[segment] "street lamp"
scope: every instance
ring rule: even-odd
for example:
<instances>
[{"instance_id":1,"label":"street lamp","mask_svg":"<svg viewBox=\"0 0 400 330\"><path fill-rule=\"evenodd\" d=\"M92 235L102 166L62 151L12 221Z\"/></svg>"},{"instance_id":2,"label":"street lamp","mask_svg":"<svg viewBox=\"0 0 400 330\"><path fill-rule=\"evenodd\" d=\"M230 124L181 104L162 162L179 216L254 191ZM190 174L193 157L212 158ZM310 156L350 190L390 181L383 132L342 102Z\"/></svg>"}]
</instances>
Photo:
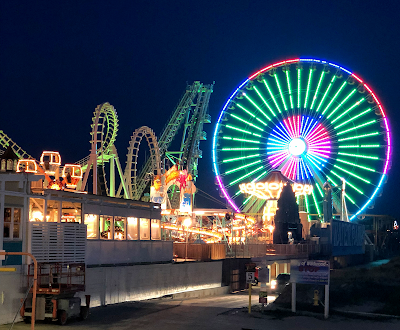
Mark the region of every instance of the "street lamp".
<instances>
[{"instance_id":1,"label":"street lamp","mask_svg":"<svg viewBox=\"0 0 400 330\"><path fill-rule=\"evenodd\" d=\"M192 222L191 218L185 218L183 222L183 225L186 229L186 236L185 253L185 262L187 259L187 255L188 239L188 228L191 226Z\"/></svg>"}]
</instances>

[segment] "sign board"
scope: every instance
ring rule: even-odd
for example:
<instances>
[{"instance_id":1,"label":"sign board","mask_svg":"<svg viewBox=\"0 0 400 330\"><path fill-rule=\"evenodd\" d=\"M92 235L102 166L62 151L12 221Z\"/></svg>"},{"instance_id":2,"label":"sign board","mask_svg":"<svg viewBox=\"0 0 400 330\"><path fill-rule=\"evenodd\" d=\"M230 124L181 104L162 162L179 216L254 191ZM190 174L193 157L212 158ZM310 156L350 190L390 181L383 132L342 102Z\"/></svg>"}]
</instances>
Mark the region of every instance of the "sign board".
<instances>
[{"instance_id":1,"label":"sign board","mask_svg":"<svg viewBox=\"0 0 400 330\"><path fill-rule=\"evenodd\" d=\"M263 267L258 270L258 281L261 283L269 283L269 271L268 267Z\"/></svg>"},{"instance_id":2,"label":"sign board","mask_svg":"<svg viewBox=\"0 0 400 330\"><path fill-rule=\"evenodd\" d=\"M260 291L259 294L259 303L261 303L266 304L267 302L268 293L265 291Z\"/></svg>"},{"instance_id":3,"label":"sign board","mask_svg":"<svg viewBox=\"0 0 400 330\"><path fill-rule=\"evenodd\" d=\"M5 255L0 255L0 261L3 260L5 260ZM5 252L5 250L0 250L0 252Z\"/></svg>"},{"instance_id":4,"label":"sign board","mask_svg":"<svg viewBox=\"0 0 400 330\"><path fill-rule=\"evenodd\" d=\"M255 272L246 272L246 283L253 283L255 279Z\"/></svg>"},{"instance_id":5,"label":"sign board","mask_svg":"<svg viewBox=\"0 0 400 330\"><path fill-rule=\"evenodd\" d=\"M293 283L310 284L325 285L329 285L330 275L330 262L325 260L291 260L290 271L290 282Z\"/></svg>"},{"instance_id":6,"label":"sign board","mask_svg":"<svg viewBox=\"0 0 400 330\"><path fill-rule=\"evenodd\" d=\"M364 244L365 228L363 225L357 224L350 222L332 220L332 255L335 256L347 255L356 254L364 254L365 250Z\"/></svg>"}]
</instances>

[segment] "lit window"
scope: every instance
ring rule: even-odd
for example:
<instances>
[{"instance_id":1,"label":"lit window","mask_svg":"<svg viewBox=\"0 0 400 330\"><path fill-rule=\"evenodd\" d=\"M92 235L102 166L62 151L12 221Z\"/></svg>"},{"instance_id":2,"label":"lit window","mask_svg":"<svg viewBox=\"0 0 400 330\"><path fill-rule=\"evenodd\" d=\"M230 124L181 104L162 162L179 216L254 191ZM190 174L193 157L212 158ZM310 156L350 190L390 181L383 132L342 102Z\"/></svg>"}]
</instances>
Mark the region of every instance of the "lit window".
<instances>
[{"instance_id":1,"label":"lit window","mask_svg":"<svg viewBox=\"0 0 400 330\"><path fill-rule=\"evenodd\" d=\"M111 216L100 215L100 238L102 239L111 240L113 236L113 230L112 226L113 222L113 217Z\"/></svg>"},{"instance_id":2,"label":"lit window","mask_svg":"<svg viewBox=\"0 0 400 330\"><path fill-rule=\"evenodd\" d=\"M128 217L127 220L127 239L130 240L137 240L138 238L138 218L134 217Z\"/></svg>"},{"instance_id":3,"label":"lit window","mask_svg":"<svg viewBox=\"0 0 400 330\"><path fill-rule=\"evenodd\" d=\"M81 214L82 204L80 203L62 201L62 209L61 222L74 222L81 223Z\"/></svg>"},{"instance_id":4,"label":"lit window","mask_svg":"<svg viewBox=\"0 0 400 330\"><path fill-rule=\"evenodd\" d=\"M125 240L125 228L126 218L122 217L114 217L114 239L117 240Z\"/></svg>"},{"instance_id":5,"label":"lit window","mask_svg":"<svg viewBox=\"0 0 400 330\"><path fill-rule=\"evenodd\" d=\"M150 238L150 220L146 218L140 218L140 240L149 240Z\"/></svg>"},{"instance_id":6,"label":"lit window","mask_svg":"<svg viewBox=\"0 0 400 330\"><path fill-rule=\"evenodd\" d=\"M30 198L29 213L29 221L34 222L40 222L44 221L44 199L34 198Z\"/></svg>"},{"instance_id":7,"label":"lit window","mask_svg":"<svg viewBox=\"0 0 400 330\"><path fill-rule=\"evenodd\" d=\"M87 238L90 239L97 239L98 237L98 215L92 214L85 214L84 221L85 225L87 225Z\"/></svg>"},{"instance_id":8,"label":"lit window","mask_svg":"<svg viewBox=\"0 0 400 330\"><path fill-rule=\"evenodd\" d=\"M156 219L152 219L151 222L151 239L154 240L160 240L161 238L161 221Z\"/></svg>"}]
</instances>

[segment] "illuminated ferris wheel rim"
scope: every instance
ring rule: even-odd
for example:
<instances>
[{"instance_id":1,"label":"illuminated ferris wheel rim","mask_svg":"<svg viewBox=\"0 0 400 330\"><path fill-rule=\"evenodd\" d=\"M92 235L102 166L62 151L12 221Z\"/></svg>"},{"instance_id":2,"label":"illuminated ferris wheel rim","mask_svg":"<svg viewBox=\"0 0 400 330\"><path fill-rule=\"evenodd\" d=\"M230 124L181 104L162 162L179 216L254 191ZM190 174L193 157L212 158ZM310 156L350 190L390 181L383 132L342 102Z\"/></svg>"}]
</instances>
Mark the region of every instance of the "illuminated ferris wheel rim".
<instances>
[{"instance_id":1,"label":"illuminated ferris wheel rim","mask_svg":"<svg viewBox=\"0 0 400 330\"><path fill-rule=\"evenodd\" d=\"M252 80L268 70L280 67L284 65L290 65L298 62L313 63L311 62L322 64L329 65L341 70L362 84L369 93L372 96L378 107L384 123L384 127L387 141L384 165L381 177L372 194L365 203L351 218L351 220L363 211L372 201L374 199L380 188L388 171L391 154L391 139L388 121L382 105L378 98L369 86L360 78L349 70L346 69L336 64L324 60L305 58L297 58L278 62L271 65L267 66L253 74L237 87L228 99L220 113L216 125L213 138L212 157L214 170L219 187L229 203L236 212L240 212L240 210L229 195L222 181L217 164L217 157L216 153L217 137L222 118L228 105L241 89L251 80Z\"/></svg>"}]
</instances>

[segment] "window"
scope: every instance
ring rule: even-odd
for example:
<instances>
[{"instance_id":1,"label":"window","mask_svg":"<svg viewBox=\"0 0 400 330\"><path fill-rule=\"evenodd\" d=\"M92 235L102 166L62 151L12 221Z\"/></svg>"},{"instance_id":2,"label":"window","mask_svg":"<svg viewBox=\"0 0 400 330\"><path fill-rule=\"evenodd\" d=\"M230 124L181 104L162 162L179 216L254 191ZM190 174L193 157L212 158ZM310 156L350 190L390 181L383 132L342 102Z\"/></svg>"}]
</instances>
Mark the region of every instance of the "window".
<instances>
[{"instance_id":1,"label":"window","mask_svg":"<svg viewBox=\"0 0 400 330\"><path fill-rule=\"evenodd\" d=\"M61 222L74 222L81 223L81 214L82 204L78 203L62 201L62 209Z\"/></svg>"},{"instance_id":2,"label":"window","mask_svg":"<svg viewBox=\"0 0 400 330\"><path fill-rule=\"evenodd\" d=\"M7 162L7 171L12 171L14 167L14 163L12 159L8 159Z\"/></svg>"},{"instance_id":3,"label":"window","mask_svg":"<svg viewBox=\"0 0 400 330\"><path fill-rule=\"evenodd\" d=\"M4 231L3 236L4 238L13 239L20 239L21 237L20 228L21 230L21 208L5 208L4 211Z\"/></svg>"},{"instance_id":4,"label":"window","mask_svg":"<svg viewBox=\"0 0 400 330\"><path fill-rule=\"evenodd\" d=\"M150 238L150 220L146 218L140 218L140 240L149 240Z\"/></svg>"},{"instance_id":5,"label":"window","mask_svg":"<svg viewBox=\"0 0 400 330\"><path fill-rule=\"evenodd\" d=\"M29 221L35 221L37 222L42 221L40 222L44 221L44 213L43 215L44 209L44 199L34 198L30 198L29 213Z\"/></svg>"},{"instance_id":6,"label":"window","mask_svg":"<svg viewBox=\"0 0 400 330\"><path fill-rule=\"evenodd\" d=\"M151 239L154 240L160 240L161 238L161 220L156 219L152 219L151 222Z\"/></svg>"},{"instance_id":7,"label":"window","mask_svg":"<svg viewBox=\"0 0 400 330\"><path fill-rule=\"evenodd\" d=\"M138 238L138 218L134 217L128 217L127 220L127 239L130 240L137 240Z\"/></svg>"},{"instance_id":8,"label":"window","mask_svg":"<svg viewBox=\"0 0 400 330\"><path fill-rule=\"evenodd\" d=\"M59 211L60 201L50 200L48 200L47 203L47 207L46 222L59 222Z\"/></svg>"},{"instance_id":9,"label":"window","mask_svg":"<svg viewBox=\"0 0 400 330\"><path fill-rule=\"evenodd\" d=\"M125 236L126 218L124 217L114 217L114 239L117 240L125 240Z\"/></svg>"},{"instance_id":10,"label":"window","mask_svg":"<svg viewBox=\"0 0 400 330\"><path fill-rule=\"evenodd\" d=\"M102 239L111 240L113 237L113 226L112 228L113 221L113 217L111 216L100 215L100 238Z\"/></svg>"},{"instance_id":11,"label":"window","mask_svg":"<svg viewBox=\"0 0 400 330\"><path fill-rule=\"evenodd\" d=\"M98 229L99 227L98 222L99 216L94 214L85 214L84 221L85 225L87 225L87 238L90 239L97 239L98 237Z\"/></svg>"}]
</instances>

